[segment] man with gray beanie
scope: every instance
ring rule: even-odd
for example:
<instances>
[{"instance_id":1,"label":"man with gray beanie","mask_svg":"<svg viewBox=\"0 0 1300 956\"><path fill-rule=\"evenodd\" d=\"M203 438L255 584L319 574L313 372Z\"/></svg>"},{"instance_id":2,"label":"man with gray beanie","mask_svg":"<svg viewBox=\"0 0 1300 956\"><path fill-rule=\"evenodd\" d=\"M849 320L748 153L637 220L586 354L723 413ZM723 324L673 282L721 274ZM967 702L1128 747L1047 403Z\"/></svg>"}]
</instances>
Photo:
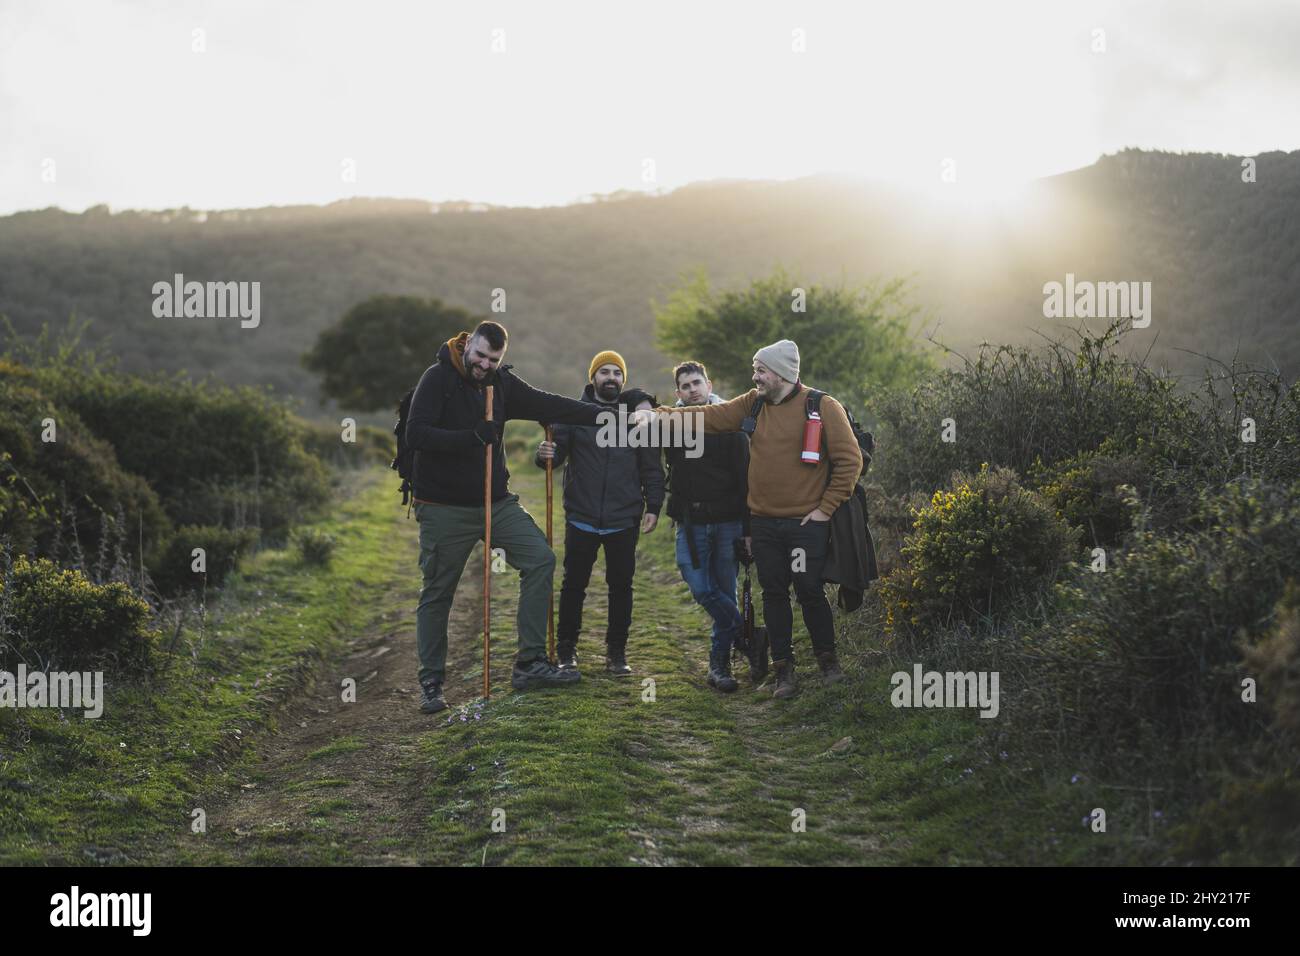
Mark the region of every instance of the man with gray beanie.
<instances>
[{"instance_id":1,"label":"man with gray beanie","mask_svg":"<svg viewBox=\"0 0 1300 956\"><path fill-rule=\"evenodd\" d=\"M752 553L757 569L776 676L775 697L786 698L796 693L792 642L793 619L788 590L793 585L824 681L829 684L843 679L835 653L832 611L824 593L822 574L828 550L831 514L851 495L862 466L862 453L843 407L831 396L822 394L815 407L801 378L798 346L788 338L758 350L753 357L753 389L729 401L713 405L658 408L635 413L633 423L652 422L656 415L698 414L705 433L744 431L751 435L747 501L751 515Z\"/></svg>"}]
</instances>

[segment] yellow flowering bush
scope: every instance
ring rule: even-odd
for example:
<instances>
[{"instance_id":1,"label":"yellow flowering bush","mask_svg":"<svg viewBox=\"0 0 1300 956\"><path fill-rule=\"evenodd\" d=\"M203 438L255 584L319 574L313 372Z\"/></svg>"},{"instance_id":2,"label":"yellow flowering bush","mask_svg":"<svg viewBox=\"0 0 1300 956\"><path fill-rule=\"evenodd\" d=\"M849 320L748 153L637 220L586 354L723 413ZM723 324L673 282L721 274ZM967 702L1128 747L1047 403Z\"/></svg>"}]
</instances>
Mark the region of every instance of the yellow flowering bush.
<instances>
[{"instance_id":1,"label":"yellow flowering bush","mask_svg":"<svg viewBox=\"0 0 1300 956\"><path fill-rule=\"evenodd\" d=\"M1038 494L1020 486L1013 471L983 466L975 476L954 475L950 490L938 490L927 505L916 512L912 530L902 547L903 564L884 579L881 587L889 627L943 625L958 621L971 622L993 612L1018 595L1051 583L1078 545L1078 531L1070 528Z\"/></svg>"}]
</instances>

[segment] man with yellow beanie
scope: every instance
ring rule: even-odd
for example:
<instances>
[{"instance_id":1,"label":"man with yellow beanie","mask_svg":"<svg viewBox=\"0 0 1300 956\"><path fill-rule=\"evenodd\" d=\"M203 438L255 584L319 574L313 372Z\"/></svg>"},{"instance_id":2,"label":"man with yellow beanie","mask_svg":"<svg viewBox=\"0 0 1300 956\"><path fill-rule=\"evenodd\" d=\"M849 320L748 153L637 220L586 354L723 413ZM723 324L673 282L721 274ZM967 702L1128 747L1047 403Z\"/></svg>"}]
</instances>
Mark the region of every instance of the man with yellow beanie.
<instances>
[{"instance_id":1,"label":"man with yellow beanie","mask_svg":"<svg viewBox=\"0 0 1300 956\"><path fill-rule=\"evenodd\" d=\"M557 661L562 668L577 667L576 651L586 591L598 551L604 548L608 594L608 623L606 633L606 670L614 676L629 676L632 672L626 660L626 644L631 623L636 546L640 534L653 532L664 497L664 477L658 448L604 447L598 440L600 428L559 424L554 430L554 442L541 442L534 462L540 467L564 465L565 555L557 628ZM624 390L628 365L619 353L607 349L595 355L589 366L589 380L579 400L607 407L614 414L621 403L630 410L652 406L652 397L637 389Z\"/></svg>"}]
</instances>

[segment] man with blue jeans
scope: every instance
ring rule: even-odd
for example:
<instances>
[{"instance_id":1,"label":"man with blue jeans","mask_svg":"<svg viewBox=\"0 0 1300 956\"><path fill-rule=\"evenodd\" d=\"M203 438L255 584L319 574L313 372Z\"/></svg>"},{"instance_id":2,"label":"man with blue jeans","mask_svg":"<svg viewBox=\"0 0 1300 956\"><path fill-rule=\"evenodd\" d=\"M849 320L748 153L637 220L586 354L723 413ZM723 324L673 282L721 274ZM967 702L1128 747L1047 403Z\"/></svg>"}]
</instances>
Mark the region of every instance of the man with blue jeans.
<instances>
[{"instance_id":1,"label":"man with blue jeans","mask_svg":"<svg viewBox=\"0 0 1300 956\"><path fill-rule=\"evenodd\" d=\"M734 692L738 685L730 673L731 649L744 624L736 599L737 565L735 543L742 538L749 549L747 504L749 452L747 437L740 433L704 434L703 453L697 458L688 458L682 448L668 448L665 453L669 467L669 500L666 513L677 523L676 558L681 574L696 600L713 619L707 683L724 693ZM713 395L705 367L700 362L686 361L674 370L678 406L719 404L722 400Z\"/></svg>"}]
</instances>

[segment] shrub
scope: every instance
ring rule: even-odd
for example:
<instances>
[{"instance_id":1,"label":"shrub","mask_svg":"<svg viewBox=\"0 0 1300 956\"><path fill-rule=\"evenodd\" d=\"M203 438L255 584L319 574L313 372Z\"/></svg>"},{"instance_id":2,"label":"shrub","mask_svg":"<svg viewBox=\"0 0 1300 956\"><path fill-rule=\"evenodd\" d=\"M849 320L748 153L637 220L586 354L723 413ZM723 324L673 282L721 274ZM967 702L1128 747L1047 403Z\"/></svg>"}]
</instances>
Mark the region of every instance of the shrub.
<instances>
[{"instance_id":1,"label":"shrub","mask_svg":"<svg viewBox=\"0 0 1300 956\"><path fill-rule=\"evenodd\" d=\"M1260 703L1272 714L1275 727L1286 743L1293 748L1300 746L1300 587L1292 580L1275 610L1275 624L1269 633L1257 643L1246 648L1243 662L1256 679Z\"/></svg>"},{"instance_id":2,"label":"shrub","mask_svg":"<svg viewBox=\"0 0 1300 956\"><path fill-rule=\"evenodd\" d=\"M1083 664L1096 664L1107 671L1106 680L1092 688L1094 699L1087 708L1088 732L1130 738L1140 721L1158 733L1186 735L1207 727L1218 733L1259 727L1254 708L1243 706L1240 697L1242 672L1240 642L1255 643L1276 624L1275 608L1300 561L1300 509L1294 492L1256 481L1232 486L1219 493L1204 493L1195 504L1201 529L1163 537L1149 531L1135 535L1133 546L1103 573L1082 572L1061 588L1060 652Z\"/></svg>"},{"instance_id":3,"label":"shrub","mask_svg":"<svg viewBox=\"0 0 1300 956\"><path fill-rule=\"evenodd\" d=\"M337 542L335 538L328 534L310 529L304 529L295 534L296 541L300 555L304 563L315 566L327 566L331 561Z\"/></svg>"},{"instance_id":4,"label":"shrub","mask_svg":"<svg viewBox=\"0 0 1300 956\"><path fill-rule=\"evenodd\" d=\"M1096 449L1108 438L1116 439L1118 450L1134 450L1139 439L1166 428L1165 421L1192 416L1190 400L1176 393L1176 383L1116 355L1113 348L1119 333L1115 329L1095 338L1082 333L1077 352L1059 343L1037 350L1007 346L982 346L977 358L931 377L909 393L892 393L875 407L880 418L880 452L873 463L875 477L892 493L942 488L953 470L974 471L982 462L1010 468L1022 475ZM941 441L944 419L953 419L956 441Z\"/></svg>"},{"instance_id":5,"label":"shrub","mask_svg":"<svg viewBox=\"0 0 1300 956\"><path fill-rule=\"evenodd\" d=\"M1050 584L1077 546L1077 532L1069 528L1037 494L1021 487L1011 470L983 467L973 478L955 474L951 491L939 491L919 513L901 551L905 563L881 582L889 626L941 626L956 622L972 623L1025 593Z\"/></svg>"},{"instance_id":6,"label":"shrub","mask_svg":"<svg viewBox=\"0 0 1300 956\"><path fill-rule=\"evenodd\" d=\"M1151 464L1134 455L1114 452L1110 439L1095 452L1085 453L1065 460L1049 468L1039 467L1034 476L1037 489L1063 519L1083 532L1083 538L1090 546L1111 547L1118 545L1132 528L1137 512L1134 506L1136 499L1151 486Z\"/></svg>"},{"instance_id":7,"label":"shrub","mask_svg":"<svg viewBox=\"0 0 1300 956\"><path fill-rule=\"evenodd\" d=\"M112 444L123 467L143 477L159 494L168 514L176 524L237 526L252 522L273 538L285 534L292 523L327 501L330 486L324 464L303 448L303 426L286 408L262 391L247 387L233 389L208 382L192 383L182 375L146 378L111 374L99 368L73 373L60 366L38 369L40 385L58 403L75 411L95 434Z\"/></svg>"},{"instance_id":8,"label":"shrub","mask_svg":"<svg viewBox=\"0 0 1300 956\"><path fill-rule=\"evenodd\" d=\"M3 650L7 666L23 659L29 666L56 669L77 669L115 659L136 667L147 664L157 633L148 629L152 609L123 583L94 584L79 571L60 568L46 558L33 561L20 554L2 580L8 647Z\"/></svg>"},{"instance_id":9,"label":"shrub","mask_svg":"<svg viewBox=\"0 0 1300 956\"><path fill-rule=\"evenodd\" d=\"M163 594L171 594L201 588L205 583L209 587L218 587L234 569L239 556L250 551L260 538L256 528L229 529L216 526L186 526L178 529L176 533L150 562L150 572L156 585ZM206 575L193 570L195 548L203 548Z\"/></svg>"},{"instance_id":10,"label":"shrub","mask_svg":"<svg viewBox=\"0 0 1300 956\"><path fill-rule=\"evenodd\" d=\"M14 373L20 367L5 361L1 370L13 373L0 381L0 493L0 534L9 534L14 550L38 552L62 563L74 539L87 554L102 547L101 532L107 527L129 553L136 553L141 538L147 548L170 533L170 524L157 495L141 477L123 470L111 445L93 435L73 411L56 405L30 384L31 372ZM42 420L54 419L56 441L40 441Z\"/></svg>"},{"instance_id":11,"label":"shrub","mask_svg":"<svg viewBox=\"0 0 1300 956\"><path fill-rule=\"evenodd\" d=\"M1157 525L1172 528L1186 517L1185 507L1202 488L1218 489L1243 477L1282 482L1300 481L1300 383L1288 387L1276 372L1234 365L1208 370L1198 393L1180 390L1177 381L1116 353L1121 333L1117 326L1096 337L1081 331L1077 350L1058 342L1037 350L1008 346L982 346L977 358L932 377L908 393L893 393L877 404L880 450L873 464L875 478L891 493L941 488L952 470L972 470L984 461L1026 475L1080 466L1084 457L1094 452L1126 471L1142 470ZM944 419L955 423L956 441L941 441ZM1247 418L1254 430L1253 440L1245 440ZM1086 483L1105 475L1075 476Z\"/></svg>"}]
</instances>

